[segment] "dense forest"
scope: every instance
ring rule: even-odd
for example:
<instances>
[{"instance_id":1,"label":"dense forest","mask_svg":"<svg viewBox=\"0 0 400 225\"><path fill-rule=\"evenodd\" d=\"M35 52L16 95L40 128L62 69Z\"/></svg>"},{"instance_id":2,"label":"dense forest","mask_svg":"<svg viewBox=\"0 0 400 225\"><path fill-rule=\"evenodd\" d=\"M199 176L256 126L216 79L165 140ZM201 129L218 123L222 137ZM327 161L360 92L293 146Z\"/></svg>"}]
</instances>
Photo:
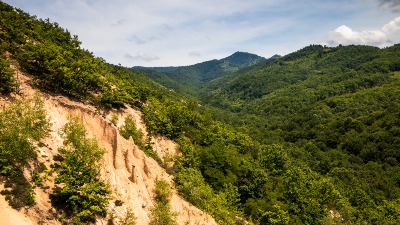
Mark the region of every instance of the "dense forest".
<instances>
[{"instance_id":1,"label":"dense forest","mask_svg":"<svg viewBox=\"0 0 400 225\"><path fill-rule=\"evenodd\" d=\"M18 93L18 86L11 64L33 76L37 87L47 92L59 94L103 108L116 108L128 105L141 109L149 133L163 135L177 142L183 155L175 158L174 167L163 166L174 176L176 187L182 196L196 206L209 213L221 224L352 224L400 224L400 44L383 49L367 46L348 46L328 47L312 45L290 54L244 68L222 74L217 78L204 77L202 87L184 90L195 94L190 98L182 96L179 89L172 91L154 81L142 71L108 64L80 46L79 39L53 21L37 19L0 1L0 91L4 97L11 92ZM95 165L88 166L88 176L71 183L70 171L80 160L96 161L101 153L96 144L87 139L72 117L63 130L68 142L64 149L58 182L65 183L65 189L53 193L52 200L53 206L83 224L93 222L94 216L105 216L105 199L99 198L88 208L79 205L74 196L81 191L97 191L101 197L109 192L97 178L98 172ZM9 182L15 182L14 176L20 177L22 169L33 158L32 147L26 140L31 139L37 140L45 135L47 124L39 107L40 103L34 101L26 106L21 103L10 110L0 112L0 175ZM36 204L27 195L25 202L14 201L17 191L6 194L15 208ZM156 158L148 144L143 143L143 151ZM61 202L71 197L75 205L62 206ZM29 115L36 116L35 123L15 122L24 119L31 121ZM93 151L94 159L80 156L86 151ZM27 194L32 190L24 179ZM86 183L95 189L84 189ZM27 124L19 128L11 124ZM35 133L37 126L44 132ZM208 90L199 95L197 90ZM160 190L164 183L158 182Z\"/></svg>"},{"instance_id":2,"label":"dense forest","mask_svg":"<svg viewBox=\"0 0 400 225\"><path fill-rule=\"evenodd\" d=\"M133 67L136 69L142 71L152 79L166 87L177 91L181 94L184 94L190 96L198 96L202 85L221 77L225 77L225 75L234 73L241 74L238 71L246 69L251 66L259 64L262 62L266 62L279 57L280 56L275 56L268 60L254 54L242 52L236 52L230 56L217 60L216 59L188 66L172 67Z\"/></svg>"}]
</instances>

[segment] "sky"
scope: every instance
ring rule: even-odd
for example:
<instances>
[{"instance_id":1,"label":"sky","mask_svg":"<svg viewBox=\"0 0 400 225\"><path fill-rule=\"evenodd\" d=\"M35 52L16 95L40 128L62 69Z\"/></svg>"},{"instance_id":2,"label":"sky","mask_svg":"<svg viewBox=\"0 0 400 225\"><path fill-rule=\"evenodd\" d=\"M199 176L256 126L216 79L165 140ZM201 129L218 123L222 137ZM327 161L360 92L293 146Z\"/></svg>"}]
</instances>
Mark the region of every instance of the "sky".
<instances>
[{"instance_id":1,"label":"sky","mask_svg":"<svg viewBox=\"0 0 400 225\"><path fill-rule=\"evenodd\" d=\"M39 18L46 19L56 22L78 37L82 44L81 46L110 63L126 66L177 66L190 65L208 60L225 58L237 51L253 53L267 58L276 54L283 55L293 52L311 44L319 44L331 46L354 44L372 45L380 47L390 46L400 42L400 0L1 0Z\"/></svg>"}]
</instances>

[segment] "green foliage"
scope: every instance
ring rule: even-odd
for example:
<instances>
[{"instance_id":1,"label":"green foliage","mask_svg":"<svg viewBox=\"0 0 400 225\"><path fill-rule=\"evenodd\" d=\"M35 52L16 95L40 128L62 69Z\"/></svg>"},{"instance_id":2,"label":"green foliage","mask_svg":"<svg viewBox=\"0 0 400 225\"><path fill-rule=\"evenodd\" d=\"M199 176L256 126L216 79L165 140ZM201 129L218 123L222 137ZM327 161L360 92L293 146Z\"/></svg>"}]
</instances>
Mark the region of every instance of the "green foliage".
<instances>
[{"instance_id":1,"label":"green foliage","mask_svg":"<svg viewBox=\"0 0 400 225\"><path fill-rule=\"evenodd\" d=\"M10 68L10 63L7 59L3 59L0 55L0 93L9 93L15 91L18 86L18 85L14 77L14 73L13 69ZM1 50L0 52L1 54Z\"/></svg>"},{"instance_id":2,"label":"green foliage","mask_svg":"<svg viewBox=\"0 0 400 225\"><path fill-rule=\"evenodd\" d=\"M45 111L43 107L43 103L37 94L34 98L23 101L16 100L12 105L3 111L0 112L0 133L2 134L0 137L0 155L1 160L0 171L4 171L3 174L7 174L7 167L18 168L23 168L28 162L36 157L34 142L39 140L47 134L49 126Z\"/></svg>"},{"instance_id":3,"label":"green foliage","mask_svg":"<svg viewBox=\"0 0 400 225\"><path fill-rule=\"evenodd\" d=\"M171 213L171 208L169 204L170 199L172 194L168 182L165 180L156 178L155 185L155 195L156 202L155 206L151 209L151 214L150 216L151 220L149 224L152 225L175 225L177 224L176 219L176 215L175 213Z\"/></svg>"},{"instance_id":4,"label":"green foliage","mask_svg":"<svg viewBox=\"0 0 400 225\"><path fill-rule=\"evenodd\" d=\"M59 210L65 213L70 222L83 224L94 223L96 216L106 217L106 206L110 191L107 185L99 179L99 162L105 151L99 147L96 141L87 138L85 128L79 122L78 117L71 117L69 122L63 128L63 132L67 145L59 150L63 159L61 166L58 170L58 175L55 180L56 184L63 184L56 188L51 196L52 204Z\"/></svg>"},{"instance_id":5,"label":"green foliage","mask_svg":"<svg viewBox=\"0 0 400 225\"><path fill-rule=\"evenodd\" d=\"M167 99L163 99L149 98L147 106L143 107L144 119L148 128L150 132L164 135L173 139L177 139L178 138L185 133L191 131L191 127L199 128L199 123L201 123L202 119L201 115L195 111L189 109L191 103L180 103Z\"/></svg>"},{"instance_id":6,"label":"green foliage","mask_svg":"<svg viewBox=\"0 0 400 225\"><path fill-rule=\"evenodd\" d=\"M253 54L241 52L236 52L230 56L219 60L212 60L189 66L173 67L158 67L150 68L136 67L134 68L145 72L152 79L168 88L171 88L187 94L196 95L196 91L201 87L201 85L215 79L231 73L243 68L256 64L265 60L264 58Z\"/></svg>"},{"instance_id":7,"label":"green foliage","mask_svg":"<svg viewBox=\"0 0 400 225\"><path fill-rule=\"evenodd\" d=\"M143 132L142 134L141 130L137 129L135 122L132 117L126 117L124 121L124 125L120 127L119 131L121 135L122 136L126 139L129 139L129 137L132 137L132 139L137 146L139 146L139 148L144 150L145 148L143 141Z\"/></svg>"},{"instance_id":8,"label":"green foliage","mask_svg":"<svg viewBox=\"0 0 400 225\"><path fill-rule=\"evenodd\" d=\"M342 198L339 192L335 188L332 182L328 179L319 177L317 173L307 170L295 169L287 172L286 179L284 183L285 187L285 191L284 196L289 208L289 212L293 216L295 221L298 217L304 224L320 224L324 218L328 215L328 210L342 207Z\"/></svg>"},{"instance_id":9,"label":"green foliage","mask_svg":"<svg viewBox=\"0 0 400 225\"><path fill-rule=\"evenodd\" d=\"M3 165L10 165L14 166L25 165L28 161L36 156L31 140L37 141L45 135L48 129L48 124L45 112L43 108L43 104L40 100L39 96L36 96L35 99L26 102L16 101L11 107L6 110L1 112L1 116L0 127L2 135L1 137L2 155ZM15 126L16 123L20 126Z\"/></svg>"},{"instance_id":10,"label":"green foliage","mask_svg":"<svg viewBox=\"0 0 400 225\"><path fill-rule=\"evenodd\" d=\"M175 181L177 185L178 190L183 194L186 199L194 203L198 207L204 209L208 209L211 207L207 206L207 202L213 195L213 191L211 187L205 183L204 179L199 171L195 169L189 168L181 171L175 177Z\"/></svg>"},{"instance_id":11,"label":"green foliage","mask_svg":"<svg viewBox=\"0 0 400 225\"><path fill-rule=\"evenodd\" d=\"M167 204L168 204L171 197L171 194L170 187L167 181L166 181L162 179L156 179L155 185L156 184L155 190L156 200L158 203Z\"/></svg>"},{"instance_id":12,"label":"green foliage","mask_svg":"<svg viewBox=\"0 0 400 225\"><path fill-rule=\"evenodd\" d=\"M398 45L383 49L366 46L349 46L333 48L318 46L310 46L281 58L262 68L256 68L215 88L204 100L215 106L230 110L232 114L222 113L217 117L247 132L254 138L268 145L259 149L255 157L262 168L267 171L269 181L279 182L271 186L267 183L263 188L271 193L263 196L272 202L249 198L244 204L249 208L258 208L265 212L270 210L276 200L282 205L279 194L272 190L277 187L287 193L290 186L280 186L280 180L288 180L287 170L298 164L309 167L328 182L342 198L334 210L338 210L343 221L368 221L374 223L369 219L378 213L376 208L381 205L383 200L395 200L399 198L398 177L388 175L389 171L397 171L399 167L398 163L399 135L397 131L399 126L399 70L397 57L399 57ZM301 206L301 201L296 201L294 209L288 202L282 203L291 217L291 223L321 223L327 219L322 203L312 203L313 198L303 199L312 208L306 209ZM310 210L315 212L305 212L310 218L295 216L297 210ZM307 192L300 191L299 196L307 196ZM244 210L248 215L256 210ZM278 144L283 147L277 148L270 144ZM258 218L262 215L250 214ZM302 180L296 187L301 187ZM229 114L229 119L223 119Z\"/></svg>"},{"instance_id":13,"label":"green foliage","mask_svg":"<svg viewBox=\"0 0 400 225\"><path fill-rule=\"evenodd\" d=\"M377 224L398 224L400 221L400 207L399 209L400 203L399 205L400 201L399 199L395 200L389 201L384 200L382 206L381 204L378 208L378 217L376 218L371 218L371 222L372 221Z\"/></svg>"},{"instance_id":14,"label":"green foliage","mask_svg":"<svg viewBox=\"0 0 400 225\"><path fill-rule=\"evenodd\" d=\"M41 177L40 178L40 174L38 170L35 170L32 175L32 180L36 186L41 186L43 181Z\"/></svg>"},{"instance_id":15,"label":"green foliage","mask_svg":"<svg viewBox=\"0 0 400 225\"><path fill-rule=\"evenodd\" d=\"M150 214L151 220L149 224L150 225L174 225L178 224L175 222L174 216L170 211L170 206L165 204L156 204L151 210L151 216Z\"/></svg>"},{"instance_id":16,"label":"green foliage","mask_svg":"<svg viewBox=\"0 0 400 225\"><path fill-rule=\"evenodd\" d=\"M119 118L118 114L112 113L111 118L111 122L116 126L117 126Z\"/></svg>"},{"instance_id":17,"label":"green foliage","mask_svg":"<svg viewBox=\"0 0 400 225\"><path fill-rule=\"evenodd\" d=\"M180 193L182 193L185 198L199 208L204 210L212 215L216 219L218 223L223 224L234 224L236 220L235 216L240 215L237 209L237 205L239 200L239 194L237 188L232 185L225 185L224 190L220 191L219 193L215 193L213 189L207 184L199 171L195 169L190 168L184 169L175 175L175 180L177 184L177 188Z\"/></svg>"},{"instance_id":18,"label":"green foliage","mask_svg":"<svg viewBox=\"0 0 400 225\"><path fill-rule=\"evenodd\" d=\"M286 161L288 160L288 156L285 153L282 147L282 146L277 145L273 145L271 146L263 146L258 153L258 160L261 166L273 174L280 175L286 171Z\"/></svg>"},{"instance_id":19,"label":"green foliage","mask_svg":"<svg viewBox=\"0 0 400 225\"><path fill-rule=\"evenodd\" d=\"M81 43L76 35L72 35L66 30L62 28L56 23L49 20L37 20L36 17L32 17L18 9L16 9L0 1L0 44L1 56L6 51L11 55L11 59L15 60L23 70L34 76L38 86L44 90L67 95L82 100L88 100L94 104L104 107L121 107L125 104L135 105L139 102L144 102L152 91L146 85L156 85L151 80L136 72L129 72L122 68L106 64L103 59L94 57L92 53L79 47ZM0 59L0 81L2 92L9 92L15 88L15 83L8 68L8 60ZM147 84L140 84L133 80L132 76L136 77L141 76L141 81Z\"/></svg>"},{"instance_id":20,"label":"green foliage","mask_svg":"<svg viewBox=\"0 0 400 225\"><path fill-rule=\"evenodd\" d=\"M13 189L4 193L11 206L18 209L24 206L33 206L35 202L33 195L33 188L27 179L23 176L23 171L26 165L32 160L36 159L35 145L34 144L47 134L49 128L49 124L40 96L36 95L31 99L24 101L17 100L11 105L2 111L0 113L0 174L6 178L5 186Z\"/></svg>"},{"instance_id":21,"label":"green foliage","mask_svg":"<svg viewBox=\"0 0 400 225\"><path fill-rule=\"evenodd\" d=\"M124 217L120 219L120 224L123 225L134 225L138 224L136 222L136 218L133 212L129 209L127 209L127 211Z\"/></svg>"},{"instance_id":22,"label":"green foliage","mask_svg":"<svg viewBox=\"0 0 400 225\"><path fill-rule=\"evenodd\" d=\"M27 14L18 9L14 9L13 7L1 2L0 5L0 36L1 46L7 51L15 51L20 45L25 43L25 36L29 35L32 31L28 28L32 25L31 17Z\"/></svg>"},{"instance_id":23,"label":"green foliage","mask_svg":"<svg viewBox=\"0 0 400 225\"><path fill-rule=\"evenodd\" d=\"M35 43L28 42L25 46L18 59L20 66L31 74L36 76L41 86L53 91L57 90L78 98L83 98L89 95L90 93L100 89L105 82L99 73L101 62L99 59L95 59L91 54L82 50L75 48L69 49L53 42Z\"/></svg>"},{"instance_id":24,"label":"green foliage","mask_svg":"<svg viewBox=\"0 0 400 225\"><path fill-rule=\"evenodd\" d=\"M260 225L285 225L289 224L289 214L285 211L281 210L279 206L275 205L274 205L271 211L268 211L263 214L260 220Z\"/></svg>"}]
</instances>

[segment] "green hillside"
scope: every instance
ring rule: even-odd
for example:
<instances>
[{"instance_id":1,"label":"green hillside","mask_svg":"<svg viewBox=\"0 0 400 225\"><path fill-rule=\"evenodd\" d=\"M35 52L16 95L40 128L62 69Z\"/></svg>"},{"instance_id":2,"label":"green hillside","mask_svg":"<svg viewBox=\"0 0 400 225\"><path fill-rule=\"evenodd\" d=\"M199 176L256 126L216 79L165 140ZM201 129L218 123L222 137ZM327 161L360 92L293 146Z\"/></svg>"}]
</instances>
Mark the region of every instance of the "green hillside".
<instances>
[{"instance_id":1,"label":"green hillside","mask_svg":"<svg viewBox=\"0 0 400 225\"><path fill-rule=\"evenodd\" d=\"M382 49L369 46L353 46L325 47L318 45L311 45L298 51L268 63L260 63L221 77L204 84L202 88L207 91L198 96L203 103L213 107L209 109L217 120L223 121L247 134L262 144L283 146L283 151L291 162L309 168L318 174L331 179L335 187L341 189L342 196L347 198L348 204L363 213L355 215L355 221L370 221L372 207L378 207L382 203L389 200L398 201L400 182L398 175L400 155L400 135L397 131L400 124L400 45L396 45ZM205 172L205 178L215 179L216 170L209 174ZM256 205L260 206L261 202L257 201Z\"/></svg>"},{"instance_id":2,"label":"green hillside","mask_svg":"<svg viewBox=\"0 0 400 225\"><path fill-rule=\"evenodd\" d=\"M251 71L223 84L220 88L214 89L209 95L205 97L204 101L214 106L236 112L242 115L252 114L263 119L257 123L258 131L263 130L269 132L290 126L292 116L296 118L301 117L324 104L328 107L329 111L336 111L336 102L338 98L344 99L358 105L348 105L344 112L352 108L367 107L374 107L374 110L384 110L377 106L382 104L375 95L383 94L391 97L387 100L393 104L398 101L393 93L396 89L400 62L399 44L391 47L383 49L367 46L349 46L333 48L328 48L320 46L310 46L288 55L265 67L255 71ZM368 95L374 100L355 102L354 97ZM295 127L300 126L299 121L295 120ZM374 111L370 110L363 116L367 116ZM357 113L363 115L363 109ZM280 133L280 137L287 136ZM355 117L351 113L349 116Z\"/></svg>"},{"instance_id":3,"label":"green hillside","mask_svg":"<svg viewBox=\"0 0 400 225\"><path fill-rule=\"evenodd\" d=\"M189 84L193 86L204 83L219 77L227 73L236 71L241 68L253 65L265 59L262 57L253 54L241 52L237 52L229 56L219 60L213 60L204 62L189 66L175 67L154 67L153 69L160 72L164 72L166 76L180 83Z\"/></svg>"},{"instance_id":4,"label":"green hillside","mask_svg":"<svg viewBox=\"0 0 400 225\"><path fill-rule=\"evenodd\" d=\"M159 73L150 72L148 75L156 81L162 84L167 86L171 86L171 83L168 82L168 78L178 83L178 84L182 84L195 89L199 88L203 84L231 72L234 72L242 68L250 66L258 63L265 60L265 58L252 54L248 53L241 52L237 52L229 56L219 60L212 60L188 66L172 67L154 67L150 68L136 67L136 69L145 70L153 70L159 72ZM165 77L160 76L160 74L164 75ZM174 88L173 86L169 88Z\"/></svg>"},{"instance_id":5,"label":"green hillside","mask_svg":"<svg viewBox=\"0 0 400 225\"><path fill-rule=\"evenodd\" d=\"M251 65L245 66L233 72L227 73L219 77L209 81L201 85L199 90L198 91L198 96L206 94L210 91L217 89L221 86L242 75L250 72L259 70L272 63L281 57L280 55L275 55L270 58L263 60L255 64Z\"/></svg>"},{"instance_id":6,"label":"green hillside","mask_svg":"<svg viewBox=\"0 0 400 225\"><path fill-rule=\"evenodd\" d=\"M400 44L384 49L367 46L342 46L334 48L310 46L283 57L239 69L241 58L231 57L232 63L217 60L209 61L208 67L201 67L192 74L192 82L186 77L179 80L171 75L168 79L157 73L148 75L137 70L111 65L81 47L78 38L49 20L39 20L0 1L0 90L4 98L10 93L18 93L18 87L11 64L32 75L34 86L48 93L67 96L75 100L95 105L99 110L122 107L129 105L141 111L149 133L153 135L163 135L177 142L183 155L174 159L174 167L162 164L174 178L175 186L183 198L211 215L221 224L400 224L400 219L400 79ZM83 134L82 129L71 120L63 130L70 139L63 155L64 161L58 170L61 175L57 182L65 184L63 190L49 190L54 208L65 213L57 218L67 217L74 224L90 224L98 217L105 217L107 213L105 205L107 193L106 185L97 179L98 167L85 157L82 150L90 150L98 156L102 153ZM17 107L0 111L0 178L14 191L2 192L15 208L29 207L35 204L33 193L35 180L20 182L24 166L35 158L33 142L44 136L48 126L38 101L32 106L16 103ZM197 92L195 85L203 84L209 93L196 99L189 99L151 80L156 75L173 85L180 82L182 90ZM96 201L80 200L81 193L95 191ZM160 162L148 142L141 145L142 150ZM95 176L74 177L74 166L81 171L88 171ZM123 130L127 137L136 135L126 123ZM207 72L218 67L221 73L202 73L200 68ZM62 204L68 198L68 204ZM171 71L160 71L164 74Z\"/></svg>"},{"instance_id":7,"label":"green hillside","mask_svg":"<svg viewBox=\"0 0 400 225\"><path fill-rule=\"evenodd\" d=\"M255 71L251 71L225 83L202 100L215 107L231 111L231 114L219 114L221 119L230 115L225 121L237 127L262 143L283 145L288 151L289 158L332 180L335 186L340 189L341 195L346 197L350 205L364 212L355 216L357 221L366 220L373 224L385 223L394 224L397 213L388 214L381 211L376 214L389 216L380 222L375 219L370 207L378 207L382 203L386 204L390 201L399 202L399 183L400 137L399 129L400 121L400 44L383 49L367 46L340 46L333 49L317 45L307 47L284 57L265 67Z\"/></svg>"}]
</instances>

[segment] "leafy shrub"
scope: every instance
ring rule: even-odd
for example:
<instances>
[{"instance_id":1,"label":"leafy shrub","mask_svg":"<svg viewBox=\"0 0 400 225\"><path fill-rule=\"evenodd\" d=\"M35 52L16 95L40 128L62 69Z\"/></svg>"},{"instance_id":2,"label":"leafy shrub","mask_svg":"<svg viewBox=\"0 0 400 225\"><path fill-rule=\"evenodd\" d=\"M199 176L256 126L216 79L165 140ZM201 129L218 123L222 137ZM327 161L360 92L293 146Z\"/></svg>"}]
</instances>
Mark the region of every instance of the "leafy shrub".
<instances>
[{"instance_id":1,"label":"leafy shrub","mask_svg":"<svg viewBox=\"0 0 400 225\"><path fill-rule=\"evenodd\" d=\"M176 215L175 213L171 213L171 208L169 204L169 201L171 196L171 192L170 187L167 181L162 179L157 178L155 184L156 203L155 205L151 210L151 220L149 224L152 225L177 225L176 221L175 220Z\"/></svg>"},{"instance_id":2,"label":"leafy shrub","mask_svg":"<svg viewBox=\"0 0 400 225\"><path fill-rule=\"evenodd\" d=\"M3 171L8 166L21 168L27 164L32 159L36 158L35 148L33 142L38 141L48 133L49 125L45 111L43 107L43 103L37 94L33 99L29 99L25 101L20 101L18 100L7 109L1 112L0 113L0 158L1 162L0 167L0 171Z\"/></svg>"},{"instance_id":3,"label":"leafy shrub","mask_svg":"<svg viewBox=\"0 0 400 225\"><path fill-rule=\"evenodd\" d=\"M129 139L131 136L134 142L140 149L144 150L145 148L143 141L143 132L142 134L141 130L137 129L135 122L132 117L126 117L124 123L124 125L119 129L121 136L122 136L126 139Z\"/></svg>"},{"instance_id":4,"label":"leafy shrub","mask_svg":"<svg viewBox=\"0 0 400 225\"><path fill-rule=\"evenodd\" d=\"M156 197L156 201L160 203L167 204L168 204L171 197L171 191L168 182L162 179L161 180L157 179L156 180L156 186L155 191Z\"/></svg>"},{"instance_id":5,"label":"leafy shrub","mask_svg":"<svg viewBox=\"0 0 400 225\"><path fill-rule=\"evenodd\" d=\"M41 186L43 183L43 181L38 170L35 170L32 175L32 180L36 186Z\"/></svg>"},{"instance_id":6,"label":"leafy shrub","mask_svg":"<svg viewBox=\"0 0 400 225\"><path fill-rule=\"evenodd\" d=\"M198 170L191 168L180 170L180 172L175 176L178 191L190 202L201 209L209 213L216 219L218 223L223 224L234 224L236 220L236 216L241 214L237 210L238 198L239 196L237 188L230 185L225 186L225 190L218 193L215 193L213 189L207 184L201 174Z\"/></svg>"},{"instance_id":7,"label":"leafy shrub","mask_svg":"<svg viewBox=\"0 0 400 225\"><path fill-rule=\"evenodd\" d=\"M346 202L341 195L338 190L336 190L331 180L327 179L308 169L299 168L295 168L291 170L288 170L284 181L285 189L284 196L289 209L288 210L291 216L297 216L305 224L319 224L324 218L328 216L328 210L333 209L340 209L345 206ZM270 213L264 214L265 219L271 219L274 217L278 216L277 213L282 214L281 210L275 209Z\"/></svg>"},{"instance_id":8,"label":"leafy shrub","mask_svg":"<svg viewBox=\"0 0 400 225\"><path fill-rule=\"evenodd\" d=\"M114 124L116 126L117 126L119 118L118 114L112 113L111 121L113 125Z\"/></svg>"},{"instance_id":9,"label":"leafy shrub","mask_svg":"<svg viewBox=\"0 0 400 225\"><path fill-rule=\"evenodd\" d=\"M122 218L120 218L120 224L123 225L136 225L136 217L132 211L128 208L126 213L124 217Z\"/></svg>"},{"instance_id":10,"label":"leafy shrub","mask_svg":"<svg viewBox=\"0 0 400 225\"><path fill-rule=\"evenodd\" d=\"M59 150L63 158L61 166L58 170L58 175L55 180L56 184L62 184L62 187L56 187L51 197L52 203L56 208L64 212L67 218L75 223L87 224L95 221L96 216L106 217L106 205L108 200L108 196L110 192L109 187L99 179L99 161L104 153L104 150L99 147L96 141L87 138L85 129L77 117L71 117L69 122L64 126L62 130L66 140L66 145Z\"/></svg>"},{"instance_id":11,"label":"leafy shrub","mask_svg":"<svg viewBox=\"0 0 400 225\"><path fill-rule=\"evenodd\" d=\"M280 209L279 206L275 205L274 205L272 210L270 211L265 212L262 216L260 220L260 225L285 225L289 224L289 214L285 211Z\"/></svg>"},{"instance_id":12,"label":"leafy shrub","mask_svg":"<svg viewBox=\"0 0 400 225\"><path fill-rule=\"evenodd\" d=\"M17 100L5 110L0 112L0 174L6 177L5 186L12 189L7 195L6 199L8 199L11 206L15 208L20 208L24 206L31 206L35 204L33 189L31 185L23 174L23 169L30 161L36 159L36 155L34 143L38 141L48 133L49 125L46 115L40 96L36 95L32 98L24 101Z\"/></svg>"},{"instance_id":13,"label":"leafy shrub","mask_svg":"<svg viewBox=\"0 0 400 225\"><path fill-rule=\"evenodd\" d=\"M16 81L14 77L14 73L13 69L10 68L10 64L8 60L4 59L0 56L0 93L9 93L15 91L16 87L18 86Z\"/></svg>"}]
</instances>

